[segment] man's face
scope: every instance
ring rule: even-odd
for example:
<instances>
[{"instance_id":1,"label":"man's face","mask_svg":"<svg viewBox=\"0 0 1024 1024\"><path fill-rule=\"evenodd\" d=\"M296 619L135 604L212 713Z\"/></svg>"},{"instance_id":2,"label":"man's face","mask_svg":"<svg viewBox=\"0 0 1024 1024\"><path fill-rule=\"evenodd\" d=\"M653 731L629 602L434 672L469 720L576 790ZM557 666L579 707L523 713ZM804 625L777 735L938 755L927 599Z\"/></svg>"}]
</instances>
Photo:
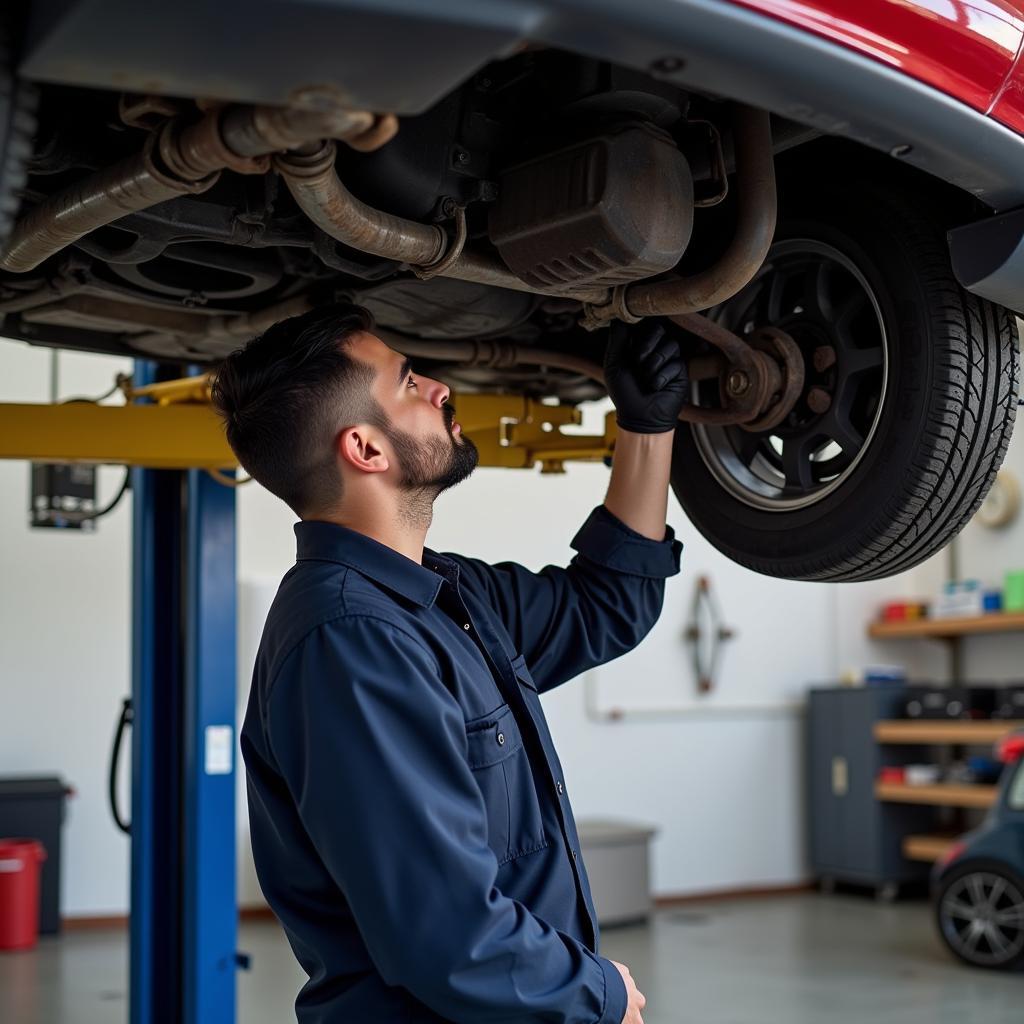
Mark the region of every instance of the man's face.
<instances>
[{"instance_id":1,"label":"man's face","mask_svg":"<svg viewBox=\"0 0 1024 1024\"><path fill-rule=\"evenodd\" d=\"M477 465L479 456L475 443L461 434L461 427L454 418L455 410L449 401L450 391L442 382L411 371L410 361L369 332L360 332L351 339L349 351L353 357L371 365L377 373L370 392L385 415L387 424L381 428L392 448L400 473L399 486L408 491L429 491L433 497L465 479Z\"/></svg>"}]
</instances>

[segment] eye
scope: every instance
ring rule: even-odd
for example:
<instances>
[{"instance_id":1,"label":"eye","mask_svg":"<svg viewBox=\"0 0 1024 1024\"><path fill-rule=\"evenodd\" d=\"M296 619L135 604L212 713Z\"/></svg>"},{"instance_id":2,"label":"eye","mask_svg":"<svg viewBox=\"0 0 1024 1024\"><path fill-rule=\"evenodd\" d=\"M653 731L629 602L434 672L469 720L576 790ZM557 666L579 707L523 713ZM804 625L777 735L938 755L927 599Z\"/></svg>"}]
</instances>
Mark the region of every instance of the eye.
<instances>
[{"instance_id":1,"label":"eye","mask_svg":"<svg viewBox=\"0 0 1024 1024\"><path fill-rule=\"evenodd\" d=\"M411 374L407 383L407 387L416 388L417 384Z\"/></svg>"}]
</instances>

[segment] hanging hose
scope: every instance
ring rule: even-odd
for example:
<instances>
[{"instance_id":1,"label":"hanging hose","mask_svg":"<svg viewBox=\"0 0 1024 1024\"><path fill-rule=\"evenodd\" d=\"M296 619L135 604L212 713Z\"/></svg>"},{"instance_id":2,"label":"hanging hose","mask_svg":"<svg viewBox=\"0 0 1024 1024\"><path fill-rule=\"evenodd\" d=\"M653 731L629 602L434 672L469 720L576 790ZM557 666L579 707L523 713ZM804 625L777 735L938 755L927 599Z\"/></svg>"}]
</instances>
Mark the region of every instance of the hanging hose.
<instances>
[{"instance_id":1,"label":"hanging hose","mask_svg":"<svg viewBox=\"0 0 1024 1024\"><path fill-rule=\"evenodd\" d=\"M131 835L131 822L123 820L119 811L117 796L117 777L121 746L124 733L127 726L133 724L134 714L131 698L125 698L122 703L122 707L115 733L109 765L108 782L108 793L110 809L116 825L118 829L127 835Z\"/></svg>"}]
</instances>

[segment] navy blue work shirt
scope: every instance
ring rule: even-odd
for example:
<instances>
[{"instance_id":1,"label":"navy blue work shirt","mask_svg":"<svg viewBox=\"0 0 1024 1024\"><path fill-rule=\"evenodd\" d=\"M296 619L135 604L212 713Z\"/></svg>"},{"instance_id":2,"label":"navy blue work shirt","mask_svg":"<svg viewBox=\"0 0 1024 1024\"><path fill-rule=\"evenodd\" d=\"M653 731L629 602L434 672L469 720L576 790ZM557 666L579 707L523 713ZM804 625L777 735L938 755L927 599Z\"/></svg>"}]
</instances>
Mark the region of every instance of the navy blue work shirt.
<instances>
[{"instance_id":1,"label":"navy blue work shirt","mask_svg":"<svg viewBox=\"0 0 1024 1024\"><path fill-rule=\"evenodd\" d=\"M310 1024L384 1024L388 1022L563 1022L567 1024L620 1024L626 1008L626 988L615 966L598 955L598 927L565 781L538 695L631 649L647 634L661 612L665 578L678 572L681 547L669 527L661 543L643 537L599 505L571 541L576 554L567 568L548 566L536 574L513 562L495 564L425 549L422 565L360 533L319 520L296 523L297 561L282 580L262 635L241 741L246 766L252 848L261 887L309 978L296 999L297 1018Z\"/></svg>"}]
</instances>

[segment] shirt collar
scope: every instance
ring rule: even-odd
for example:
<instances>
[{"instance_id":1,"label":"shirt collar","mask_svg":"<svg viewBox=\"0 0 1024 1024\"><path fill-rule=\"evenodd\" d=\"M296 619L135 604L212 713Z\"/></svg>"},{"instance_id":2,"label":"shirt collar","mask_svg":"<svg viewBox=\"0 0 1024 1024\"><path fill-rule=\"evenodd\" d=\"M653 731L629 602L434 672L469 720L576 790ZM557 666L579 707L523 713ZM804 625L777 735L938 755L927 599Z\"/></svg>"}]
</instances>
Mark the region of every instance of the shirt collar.
<instances>
[{"instance_id":1,"label":"shirt collar","mask_svg":"<svg viewBox=\"0 0 1024 1024\"><path fill-rule=\"evenodd\" d=\"M297 546L297 560L324 560L346 565L396 594L424 607L433 606L444 580L456 585L459 567L453 560L424 547L423 564L418 564L406 556L362 533L340 525L323 521L305 520L294 524Z\"/></svg>"}]
</instances>

